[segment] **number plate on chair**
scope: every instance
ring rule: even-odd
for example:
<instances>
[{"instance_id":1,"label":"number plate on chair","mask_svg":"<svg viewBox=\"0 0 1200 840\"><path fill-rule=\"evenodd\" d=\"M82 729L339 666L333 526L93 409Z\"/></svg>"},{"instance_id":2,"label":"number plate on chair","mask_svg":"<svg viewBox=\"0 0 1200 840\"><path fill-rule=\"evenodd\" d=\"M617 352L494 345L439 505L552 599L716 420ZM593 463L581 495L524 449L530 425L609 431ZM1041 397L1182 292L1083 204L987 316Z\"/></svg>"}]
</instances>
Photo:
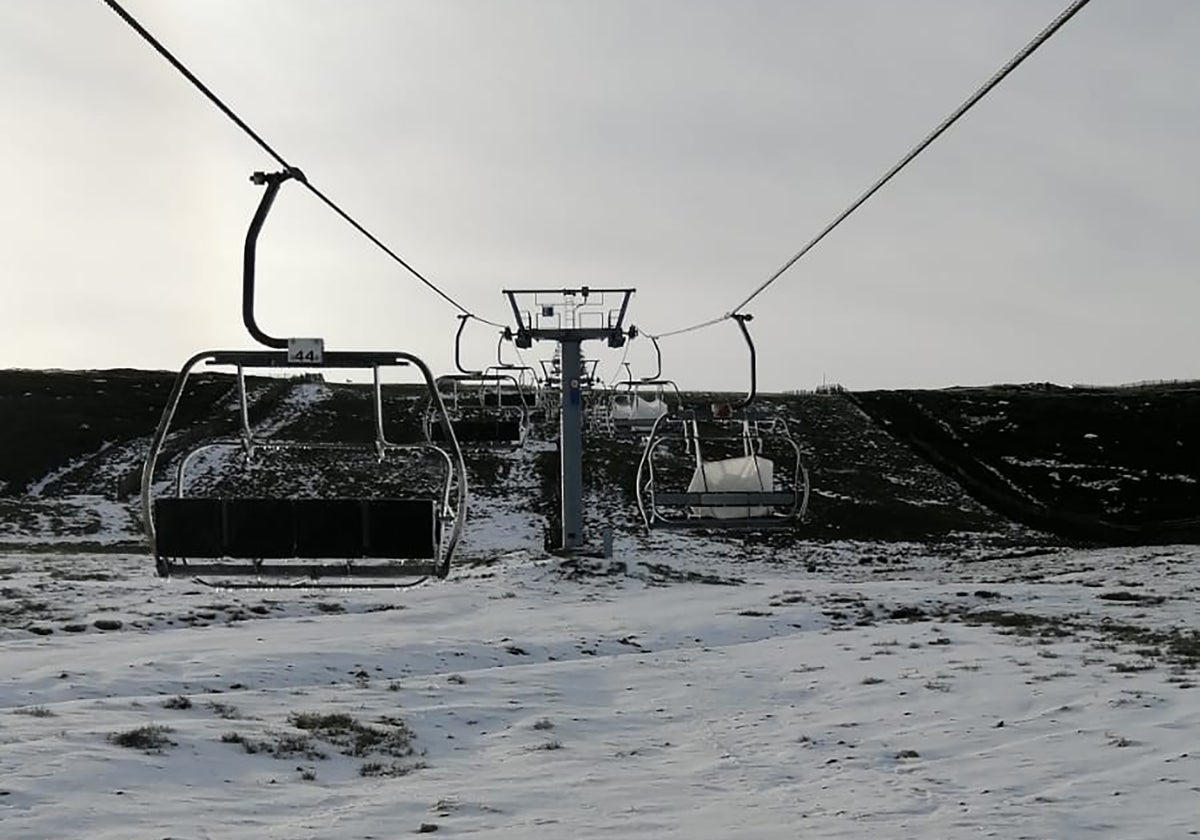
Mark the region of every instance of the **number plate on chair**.
<instances>
[{"instance_id":1,"label":"number plate on chair","mask_svg":"<svg viewBox=\"0 0 1200 840\"><path fill-rule=\"evenodd\" d=\"M289 338L288 343L287 357L289 363L299 365L318 365L323 364L324 356L324 346L323 339L317 338Z\"/></svg>"}]
</instances>

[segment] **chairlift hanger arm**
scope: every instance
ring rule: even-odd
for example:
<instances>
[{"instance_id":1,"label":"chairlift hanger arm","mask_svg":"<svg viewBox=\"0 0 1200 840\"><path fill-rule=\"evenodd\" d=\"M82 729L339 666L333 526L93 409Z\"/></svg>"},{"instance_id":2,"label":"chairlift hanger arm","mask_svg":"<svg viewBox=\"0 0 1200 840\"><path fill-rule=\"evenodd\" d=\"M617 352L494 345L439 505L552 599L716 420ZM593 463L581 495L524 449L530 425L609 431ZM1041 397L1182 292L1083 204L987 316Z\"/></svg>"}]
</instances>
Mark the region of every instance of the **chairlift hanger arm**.
<instances>
[{"instance_id":1,"label":"chairlift hanger arm","mask_svg":"<svg viewBox=\"0 0 1200 840\"><path fill-rule=\"evenodd\" d=\"M526 370L531 371L534 369L525 363L518 352L519 361L523 364L515 364L504 361L502 349L506 341L511 342L515 339L511 327L506 327L499 332L496 350L497 367L510 370Z\"/></svg>"},{"instance_id":2,"label":"chairlift hanger arm","mask_svg":"<svg viewBox=\"0 0 1200 840\"><path fill-rule=\"evenodd\" d=\"M648 336L654 347L656 355L656 370L655 374L649 377L643 377L643 381L655 381L661 379L662 371L662 359L661 348L657 339L655 336ZM634 330L631 326L631 332Z\"/></svg>"},{"instance_id":3,"label":"chairlift hanger arm","mask_svg":"<svg viewBox=\"0 0 1200 840\"><path fill-rule=\"evenodd\" d=\"M753 319L752 315L744 313L733 313L730 317L736 321L749 349L750 367L750 386L748 394L743 400L733 406L736 410L749 407L756 397L757 384L756 379L756 349L746 323Z\"/></svg>"},{"instance_id":4,"label":"chairlift hanger arm","mask_svg":"<svg viewBox=\"0 0 1200 840\"><path fill-rule=\"evenodd\" d=\"M477 376L482 373L478 370L469 370L464 367L461 362L461 339L467 323L473 316L469 314L461 314L457 316L460 322L457 331L455 341L455 365L458 371L467 376Z\"/></svg>"},{"instance_id":5,"label":"chairlift hanger arm","mask_svg":"<svg viewBox=\"0 0 1200 840\"><path fill-rule=\"evenodd\" d=\"M275 173L255 172L249 177L252 183L266 186L258 207L248 229L244 247L243 274L243 321L250 335L257 341L265 346L276 349L288 349L288 339L275 337L264 332L257 324L254 311L256 260L257 241L267 216L284 181L294 178L305 184L306 178L299 169L292 167Z\"/></svg>"}]
</instances>

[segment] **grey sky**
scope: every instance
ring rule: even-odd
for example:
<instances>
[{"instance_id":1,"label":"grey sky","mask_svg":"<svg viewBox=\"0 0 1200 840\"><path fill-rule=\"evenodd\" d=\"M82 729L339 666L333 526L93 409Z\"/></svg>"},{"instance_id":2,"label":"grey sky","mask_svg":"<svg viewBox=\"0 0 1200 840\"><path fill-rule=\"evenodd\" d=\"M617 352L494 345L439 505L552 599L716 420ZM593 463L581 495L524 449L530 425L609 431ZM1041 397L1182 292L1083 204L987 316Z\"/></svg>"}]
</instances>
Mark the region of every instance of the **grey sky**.
<instances>
[{"instance_id":1,"label":"grey sky","mask_svg":"<svg viewBox=\"0 0 1200 840\"><path fill-rule=\"evenodd\" d=\"M464 1L126 0L125 6L313 182L471 310L502 320L504 286L637 286L631 321L654 333L724 313L779 266L1056 15L1067 0ZM1007 381L1111 382L1196 376L1200 194L1200 4L1189 0L1096 0L944 137L753 304L762 384L769 389L808 388L826 378L855 387L927 387ZM260 194L245 178L274 164L98 0L5 0L0 5L0 194L0 367L175 367L199 348L250 346L239 321L240 261L243 233ZM331 347L410 348L441 369L450 366L455 311L408 276L299 187L284 188L260 247L260 322L272 333L324 336ZM740 387L746 360L734 325L729 323L663 343L666 371L685 387ZM479 325L469 330L468 362L490 359L496 331ZM650 373L651 349L643 340L630 350L636 374ZM609 371L620 358L595 346Z\"/></svg>"}]
</instances>

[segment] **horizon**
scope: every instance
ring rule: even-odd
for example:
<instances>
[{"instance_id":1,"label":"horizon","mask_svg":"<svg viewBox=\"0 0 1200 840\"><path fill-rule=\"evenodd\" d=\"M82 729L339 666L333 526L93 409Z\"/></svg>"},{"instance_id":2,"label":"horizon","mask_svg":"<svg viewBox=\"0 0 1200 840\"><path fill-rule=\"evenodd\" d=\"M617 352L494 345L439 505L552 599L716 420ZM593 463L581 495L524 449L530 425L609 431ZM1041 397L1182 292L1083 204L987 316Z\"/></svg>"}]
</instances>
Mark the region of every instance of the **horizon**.
<instances>
[{"instance_id":1,"label":"horizon","mask_svg":"<svg viewBox=\"0 0 1200 840\"><path fill-rule=\"evenodd\" d=\"M757 388L756 396L769 397L823 395L823 391L833 392L842 391L853 393L875 391L916 391L1014 389L1035 389L1047 387L1065 390L1083 391L1090 390L1127 390L1147 388L1200 385L1200 378L1172 378L1107 383L1091 382L1066 383L1049 380L1033 380L1021 382L964 383L936 386L899 386L888 388L859 388L840 382L824 382L809 388L769 389ZM0 374L11 373L80 374L129 373L177 375L179 369L115 366L99 368L42 368L16 367L0 368ZM336 368L313 369L263 369L247 375L248 379L261 378L300 378L318 373L329 384L370 385L368 380L355 381L354 377L328 377L322 371L340 370ZM746 388L680 387L681 394L745 394ZM232 371L202 369L194 371L192 375L234 376ZM390 381L384 378L383 386L396 385L418 388L424 387L420 381ZM602 384L609 387L626 383L626 379Z\"/></svg>"}]
</instances>

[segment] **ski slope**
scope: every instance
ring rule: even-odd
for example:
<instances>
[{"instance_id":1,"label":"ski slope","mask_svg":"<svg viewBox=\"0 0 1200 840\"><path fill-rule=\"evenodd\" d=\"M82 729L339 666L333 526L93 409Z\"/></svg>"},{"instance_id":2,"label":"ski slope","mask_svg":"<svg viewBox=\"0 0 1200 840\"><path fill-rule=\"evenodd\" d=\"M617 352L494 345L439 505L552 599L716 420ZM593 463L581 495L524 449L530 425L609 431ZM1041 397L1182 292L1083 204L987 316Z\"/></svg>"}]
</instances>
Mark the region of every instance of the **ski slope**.
<instances>
[{"instance_id":1,"label":"ski slope","mask_svg":"<svg viewBox=\"0 0 1200 840\"><path fill-rule=\"evenodd\" d=\"M862 838L1175 838L1195 835L1200 803L1200 711L1195 698L1195 660L1186 658L1199 576L1197 547L1054 552L1033 556L944 556L915 545L851 544L801 547L793 557L774 557L682 536L620 539L615 562L572 563L514 543L511 535L536 530L505 510L474 531L473 561L448 580L403 591L215 591L184 580L156 580L144 555L8 552L0 560L0 835L7 840L59 838L383 838L436 830L439 836L489 838ZM297 726L331 714L381 737L357 749L324 730ZM117 742L139 729L160 739L147 750Z\"/></svg>"}]
</instances>

